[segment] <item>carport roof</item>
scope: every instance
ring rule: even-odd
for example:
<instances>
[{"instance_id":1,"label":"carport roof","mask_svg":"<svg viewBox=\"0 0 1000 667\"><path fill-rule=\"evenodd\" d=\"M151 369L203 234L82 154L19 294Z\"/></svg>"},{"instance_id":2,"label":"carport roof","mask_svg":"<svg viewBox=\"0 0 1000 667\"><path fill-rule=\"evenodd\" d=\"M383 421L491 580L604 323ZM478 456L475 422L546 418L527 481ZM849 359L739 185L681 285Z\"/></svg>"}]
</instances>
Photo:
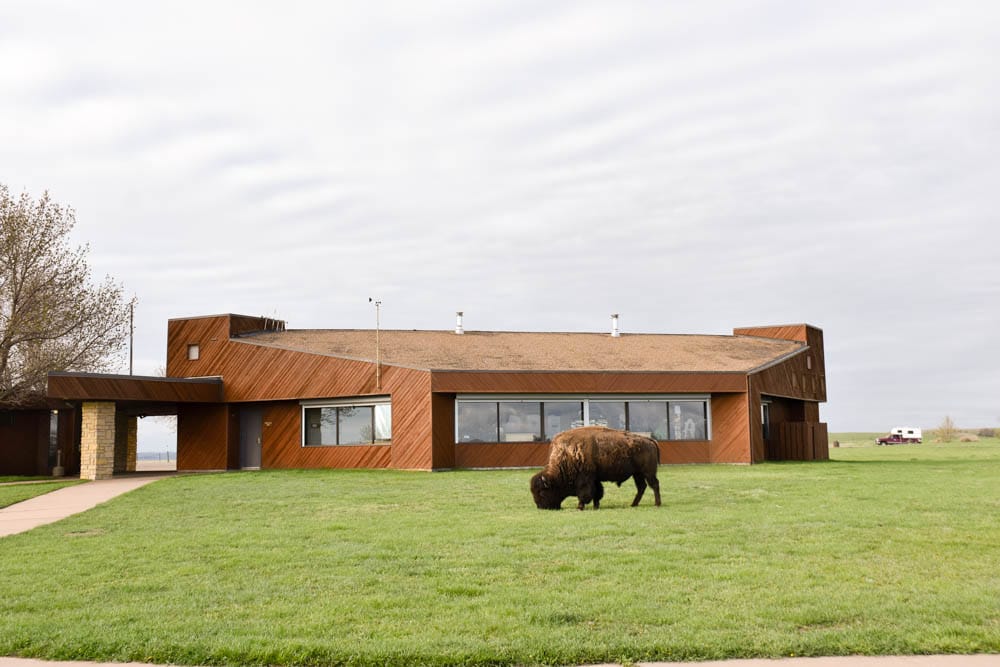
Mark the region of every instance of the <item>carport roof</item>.
<instances>
[{"instance_id":1,"label":"carport roof","mask_svg":"<svg viewBox=\"0 0 1000 667\"><path fill-rule=\"evenodd\" d=\"M48 387L47 394L49 398L68 400L145 402L154 403L208 403L221 401L223 396L223 383L220 377L198 378L178 378L62 372L49 372L48 377Z\"/></svg>"}]
</instances>

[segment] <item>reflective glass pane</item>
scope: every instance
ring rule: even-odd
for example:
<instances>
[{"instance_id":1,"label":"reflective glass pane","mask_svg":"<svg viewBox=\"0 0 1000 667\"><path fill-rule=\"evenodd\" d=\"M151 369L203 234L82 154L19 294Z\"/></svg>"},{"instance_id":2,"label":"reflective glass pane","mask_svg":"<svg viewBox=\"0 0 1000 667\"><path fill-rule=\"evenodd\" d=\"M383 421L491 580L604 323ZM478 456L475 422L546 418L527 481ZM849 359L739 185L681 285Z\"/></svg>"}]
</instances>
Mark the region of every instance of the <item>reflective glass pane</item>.
<instances>
[{"instance_id":1,"label":"reflective glass pane","mask_svg":"<svg viewBox=\"0 0 1000 667\"><path fill-rule=\"evenodd\" d=\"M668 436L667 415L667 403L663 401L629 401L629 430L638 433L660 440L667 440Z\"/></svg>"},{"instance_id":2,"label":"reflective glass pane","mask_svg":"<svg viewBox=\"0 0 1000 667\"><path fill-rule=\"evenodd\" d=\"M707 440L706 402L702 401L671 401L669 405L670 419L670 440Z\"/></svg>"},{"instance_id":3,"label":"reflective glass pane","mask_svg":"<svg viewBox=\"0 0 1000 667\"><path fill-rule=\"evenodd\" d=\"M546 401L543 406L544 418L544 438L550 440L559 433L565 430L583 425L583 402L554 402Z\"/></svg>"},{"instance_id":4,"label":"reflective glass pane","mask_svg":"<svg viewBox=\"0 0 1000 667\"><path fill-rule=\"evenodd\" d=\"M541 402L499 402L500 424L500 442L532 442L541 440Z\"/></svg>"},{"instance_id":5,"label":"reflective glass pane","mask_svg":"<svg viewBox=\"0 0 1000 667\"><path fill-rule=\"evenodd\" d=\"M384 442L391 441L391 405L386 404L384 405L378 405L374 406L375 425L375 442Z\"/></svg>"},{"instance_id":6,"label":"reflective glass pane","mask_svg":"<svg viewBox=\"0 0 1000 667\"><path fill-rule=\"evenodd\" d=\"M338 444L343 445L369 444L373 442L373 433L372 426L373 408L368 406L337 407L339 419L339 440Z\"/></svg>"},{"instance_id":7,"label":"reflective glass pane","mask_svg":"<svg viewBox=\"0 0 1000 667\"><path fill-rule=\"evenodd\" d=\"M456 401L457 421L456 442L460 443L481 442L498 442L497 415L497 403L492 403Z\"/></svg>"},{"instance_id":8,"label":"reflective glass pane","mask_svg":"<svg viewBox=\"0 0 1000 667\"><path fill-rule=\"evenodd\" d=\"M336 408L305 408L304 415L305 445L336 445Z\"/></svg>"},{"instance_id":9,"label":"reflective glass pane","mask_svg":"<svg viewBox=\"0 0 1000 667\"><path fill-rule=\"evenodd\" d=\"M623 430L626 428L625 409L625 401L590 401L589 406L590 425L595 425L606 426L615 429Z\"/></svg>"}]
</instances>

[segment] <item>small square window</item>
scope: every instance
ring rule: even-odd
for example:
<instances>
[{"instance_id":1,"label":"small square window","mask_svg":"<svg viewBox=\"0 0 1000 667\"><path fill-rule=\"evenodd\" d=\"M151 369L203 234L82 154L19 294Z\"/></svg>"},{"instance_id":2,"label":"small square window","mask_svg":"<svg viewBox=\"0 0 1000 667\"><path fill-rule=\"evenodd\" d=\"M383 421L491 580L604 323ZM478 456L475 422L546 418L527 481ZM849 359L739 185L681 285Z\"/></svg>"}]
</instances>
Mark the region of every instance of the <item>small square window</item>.
<instances>
[{"instance_id":1,"label":"small square window","mask_svg":"<svg viewBox=\"0 0 1000 667\"><path fill-rule=\"evenodd\" d=\"M200 350L198 344L189 344L187 347L187 356L188 360L198 360L200 355Z\"/></svg>"}]
</instances>

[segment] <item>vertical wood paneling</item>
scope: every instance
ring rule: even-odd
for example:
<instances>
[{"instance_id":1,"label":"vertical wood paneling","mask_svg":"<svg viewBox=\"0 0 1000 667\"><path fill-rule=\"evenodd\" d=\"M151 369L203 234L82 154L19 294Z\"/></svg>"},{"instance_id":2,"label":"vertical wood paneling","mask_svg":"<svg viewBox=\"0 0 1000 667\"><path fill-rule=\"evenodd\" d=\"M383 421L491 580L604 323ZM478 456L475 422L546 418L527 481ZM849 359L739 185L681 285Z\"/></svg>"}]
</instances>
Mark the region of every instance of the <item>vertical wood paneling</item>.
<instances>
[{"instance_id":1,"label":"vertical wood paneling","mask_svg":"<svg viewBox=\"0 0 1000 667\"><path fill-rule=\"evenodd\" d=\"M392 374L386 378L386 386L391 389L393 426L392 468L429 470L434 467L433 450L432 395L430 389L430 373L408 369L394 368Z\"/></svg>"},{"instance_id":2,"label":"vertical wood paneling","mask_svg":"<svg viewBox=\"0 0 1000 667\"><path fill-rule=\"evenodd\" d=\"M747 409L747 393L740 394L721 394L712 396L712 440L708 459L700 462L727 463L749 463L754 462L750 448L751 438L750 414Z\"/></svg>"},{"instance_id":3,"label":"vertical wood paneling","mask_svg":"<svg viewBox=\"0 0 1000 667\"><path fill-rule=\"evenodd\" d=\"M804 461L829 459L827 425L823 423L797 422L787 422L778 425L778 437L772 448L773 455L776 460L795 460Z\"/></svg>"},{"instance_id":4,"label":"vertical wood paneling","mask_svg":"<svg viewBox=\"0 0 1000 667\"><path fill-rule=\"evenodd\" d=\"M216 470L227 469L229 461L228 450L230 422L228 406L220 404L212 405L178 405L177 426L177 470Z\"/></svg>"},{"instance_id":5,"label":"vertical wood paneling","mask_svg":"<svg viewBox=\"0 0 1000 667\"><path fill-rule=\"evenodd\" d=\"M0 422L0 474L17 475L44 475L49 474L47 463L47 446L43 449L40 443L45 440L47 445L49 410L10 410L4 415L14 423Z\"/></svg>"},{"instance_id":6,"label":"vertical wood paneling","mask_svg":"<svg viewBox=\"0 0 1000 667\"><path fill-rule=\"evenodd\" d=\"M431 398L432 416L432 428L433 468L438 469L452 468L456 466L455 423L455 394L438 394L434 393Z\"/></svg>"},{"instance_id":7,"label":"vertical wood paneling","mask_svg":"<svg viewBox=\"0 0 1000 667\"><path fill-rule=\"evenodd\" d=\"M543 466L547 463L549 455L549 443L491 443L459 444L455 445L456 466L460 468L498 468Z\"/></svg>"},{"instance_id":8,"label":"vertical wood paneling","mask_svg":"<svg viewBox=\"0 0 1000 667\"><path fill-rule=\"evenodd\" d=\"M80 449L80 426L82 419L82 411L77 409L60 409L58 411L58 448L62 455L61 460L64 467L66 476L78 476L80 471L81 454Z\"/></svg>"}]
</instances>

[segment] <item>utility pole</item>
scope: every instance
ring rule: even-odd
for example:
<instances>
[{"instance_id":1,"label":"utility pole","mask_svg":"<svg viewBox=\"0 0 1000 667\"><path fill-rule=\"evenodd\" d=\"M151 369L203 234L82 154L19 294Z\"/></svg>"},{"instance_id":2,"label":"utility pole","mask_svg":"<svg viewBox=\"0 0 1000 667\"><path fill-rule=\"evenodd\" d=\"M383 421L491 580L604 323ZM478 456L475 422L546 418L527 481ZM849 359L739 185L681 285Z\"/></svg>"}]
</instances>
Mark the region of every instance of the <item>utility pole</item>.
<instances>
[{"instance_id":1,"label":"utility pole","mask_svg":"<svg viewBox=\"0 0 1000 667\"><path fill-rule=\"evenodd\" d=\"M380 380L380 343L379 339L380 335L380 311L381 301L369 297L369 302L374 303L376 310L376 324L375 335L376 357L376 391L381 391Z\"/></svg>"},{"instance_id":2,"label":"utility pole","mask_svg":"<svg viewBox=\"0 0 1000 667\"><path fill-rule=\"evenodd\" d=\"M134 297L130 304L130 318L129 341L129 376L133 375L133 358L134 336L134 306L135 300Z\"/></svg>"}]
</instances>

